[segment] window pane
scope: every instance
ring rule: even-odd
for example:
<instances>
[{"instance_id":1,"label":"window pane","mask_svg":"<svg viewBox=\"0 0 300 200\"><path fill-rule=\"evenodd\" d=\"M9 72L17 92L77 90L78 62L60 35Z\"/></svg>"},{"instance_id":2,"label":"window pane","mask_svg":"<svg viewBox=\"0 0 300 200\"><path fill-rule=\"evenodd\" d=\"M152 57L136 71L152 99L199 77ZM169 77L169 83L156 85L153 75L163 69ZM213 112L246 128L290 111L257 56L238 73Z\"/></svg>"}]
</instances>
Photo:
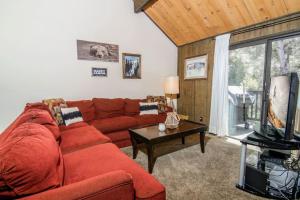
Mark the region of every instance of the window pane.
<instances>
[{"instance_id":1,"label":"window pane","mask_svg":"<svg viewBox=\"0 0 300 200\"><path fill-rule=\"evenodd\" d=\"M286 74L292 72L297 72L299 77L300 77L300 36L296 37L293 37L272 42L272 46L271 67L271 76L277 76ZM296 115L295 122L295 130L299 132L300 132L300 88L299 86L298 97L298 102Z\"/></svg>"},{"instance_id":2,"label":"window pane","mask_svg":"<svg viewBox=\"0 0 300 200\"><path fill-rule=\"evenodd\" d=\"M237 138L241 139L253 131L253 125L260 122L261 109L264 73L265 53L265 44L258 45L252 46L236 49L230 51L229 60L229 82L228 86L229 98L229 135ZM244 108L244 103L245 105L245 111Z\"/></svg>"},{"instance_id":3,"label":"window pane","mask_svg":"<svg viewBox=\"0 0 300 200\"><path fill-rule=\"evenodd\" d=\"M300 75L300 37L292 37L294 38L290 38L282 40L274 41L272 44L272 49L271 68L271 76L274 76L286 74L290 72L296 72Z\"/></svg>"}]
</instances>

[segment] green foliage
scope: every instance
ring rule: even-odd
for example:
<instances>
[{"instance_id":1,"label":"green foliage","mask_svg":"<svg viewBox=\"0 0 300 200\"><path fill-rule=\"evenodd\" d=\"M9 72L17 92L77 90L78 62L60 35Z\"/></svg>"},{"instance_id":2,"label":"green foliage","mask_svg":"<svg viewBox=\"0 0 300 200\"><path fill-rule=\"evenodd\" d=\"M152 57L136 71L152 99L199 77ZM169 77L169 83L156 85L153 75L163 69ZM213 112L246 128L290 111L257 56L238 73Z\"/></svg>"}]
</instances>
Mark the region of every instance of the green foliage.
<instances>
[{"instance_id":1,"label":"green foliage","mask_svg":"<svg viewBox=\"0 0 300 200\"><path fill-rule=\"evenodd\" d=\"M260 45L251 46L232 50L231 49L230 54L229 65L230 66L229 73L229 85L235 86L239 86L244 84L247 90L262 90L263 80L264 75L265 53L265 43ZM300 37L294 37L286 39L274 41L272 44L271 69L271 76L281 75L285 74L289 72L297 72L300 76Z\"/></svg>"},{"instance_id":2,"label":"green foliage","mask_svg":"<svg viewBox=\"0 0 300 200\"><path fill-rule=\"evenodd\" d=\"M262 90L263 75L264 69L264 57L265 45L259 45L241 48L230 51L230 59L229 64L230 68L229 71L229 85L236 86L240 86L244 84L247 90Z\"/></svg>"},{"instance_id":3,"label":"green foliage","mask_svg":"<svg viewBox=\"0 0 300 200\"><path fill-rule=\"evenodd\" d=\"M272 47L271 68L271 75L274 76L281 75L285 74L289 72L298 72L299 75L300 73L300 37L293 37L295 38L291 38L283 40L279 40L272 43Z\"/></svg>"}]
</instances>

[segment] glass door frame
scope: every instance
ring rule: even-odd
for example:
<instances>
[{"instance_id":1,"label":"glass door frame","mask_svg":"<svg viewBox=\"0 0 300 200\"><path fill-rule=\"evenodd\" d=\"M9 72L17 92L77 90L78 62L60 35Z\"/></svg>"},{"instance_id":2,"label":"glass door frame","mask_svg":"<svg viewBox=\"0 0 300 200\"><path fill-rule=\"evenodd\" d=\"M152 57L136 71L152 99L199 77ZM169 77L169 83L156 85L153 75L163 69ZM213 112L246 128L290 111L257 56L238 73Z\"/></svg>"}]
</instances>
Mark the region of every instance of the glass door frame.
<instances>
[{"instance_id":1,"label":"glass door frame","mask_svg":"<svg viewBox=\"0 0 300 200\"><path fill-rule=\"evenodd\" d=\"M271 68L272 46L272 42L279 40L291 38L296 37L300 37L300 30L295 31L286 33L275 34L256 39L247 40L243 42L235 44L230 45L229 50L233 50L241 48L265 44L265 53L263 83L263 90L261 106L262 104L262 110L260 120L261 124L267 124L267 115L266 117L268 107L268 103L267 99L268 99L270 83L271 72Z\"/></svg>"}]
</instances>

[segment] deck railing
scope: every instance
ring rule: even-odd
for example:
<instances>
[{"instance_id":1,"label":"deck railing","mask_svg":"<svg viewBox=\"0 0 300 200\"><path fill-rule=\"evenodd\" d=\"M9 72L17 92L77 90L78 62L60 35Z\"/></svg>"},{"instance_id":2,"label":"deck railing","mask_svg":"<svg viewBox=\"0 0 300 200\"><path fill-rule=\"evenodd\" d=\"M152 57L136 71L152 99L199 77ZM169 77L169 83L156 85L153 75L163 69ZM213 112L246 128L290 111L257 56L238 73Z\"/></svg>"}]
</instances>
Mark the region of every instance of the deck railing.
<instances>
[{"instance_id":1,"label":"deck railing","mask_svg":"<svg viewBox=\"0 0 300 200\"><path fill-rule=\"evenodd\" d=\"M260 119L260 118L262 107L261 108L262 100L262 91L246 91L252 96L254 96L255 100L253 104L251 104L248 106L247 115L247 119L257 121L261 120Z\"/></svg>"}]
</instances>

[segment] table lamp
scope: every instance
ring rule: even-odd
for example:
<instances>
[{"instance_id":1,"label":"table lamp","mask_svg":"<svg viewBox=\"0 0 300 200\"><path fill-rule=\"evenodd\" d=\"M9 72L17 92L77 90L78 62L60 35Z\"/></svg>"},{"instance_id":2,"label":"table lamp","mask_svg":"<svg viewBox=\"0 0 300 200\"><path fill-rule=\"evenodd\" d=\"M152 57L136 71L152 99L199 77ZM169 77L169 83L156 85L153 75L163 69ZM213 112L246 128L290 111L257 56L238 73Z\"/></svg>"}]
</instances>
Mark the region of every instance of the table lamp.
<instances>
[{"instance_id":1,"label":"table lamp","mask_svg":"<svg viewBox=\"0 0 300 200\"><path fill-rule=\"evenodd\" d=\"M166 96L168 96L170 97L170 101L171 107L172 107L175 112L176 110L176 109L174 105L174 101L173 100L177 98L177 94L179 94L179 77L177 76L169 76L171 77L167 77L165 81L165 92Z\"/></svg>"},{"instance_id":2,"label":"table lamp","mask_svg":"<svg viewBox=\"0 0 300 200\"><path fill-rule=\"evenodd\" d=\"M165 123L166 127L170 129L173 129L178 127L180 119L177 113L176 114L176 109L174 105L174 99L178 98L177 97L177 94L179 94L179 77L177 76L169 76L171 77L167 77L165 81L165 94L170 97L170 103L173 110L173 112L171 112L167 113L167 115Z\"/></svg>"}]
</instances>

